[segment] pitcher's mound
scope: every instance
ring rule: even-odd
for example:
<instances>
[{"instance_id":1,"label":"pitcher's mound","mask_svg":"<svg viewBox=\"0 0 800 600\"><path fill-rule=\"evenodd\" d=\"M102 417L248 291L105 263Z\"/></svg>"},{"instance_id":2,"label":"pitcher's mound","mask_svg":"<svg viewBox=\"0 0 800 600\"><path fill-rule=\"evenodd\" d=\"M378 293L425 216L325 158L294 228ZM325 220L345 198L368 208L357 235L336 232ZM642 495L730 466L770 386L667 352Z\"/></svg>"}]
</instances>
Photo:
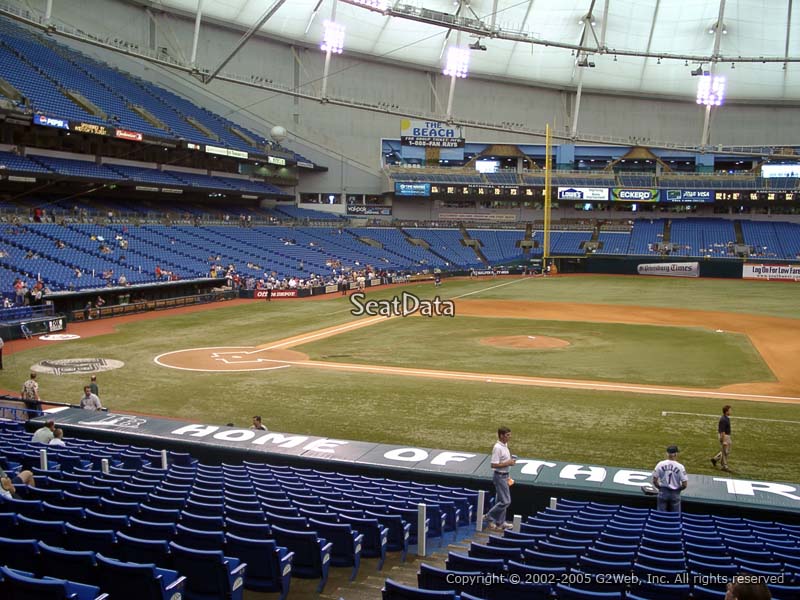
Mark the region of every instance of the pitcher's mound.
<instances>
[{"instance_id":1,"label":"pitcher's mound","mask_svg":"<svg viewBox=\"0 0 800 600\"><path fill-rule=\"evenodd\" d=\"M565 347L571 345L568 341L558 338L543 336L520 335L514 336L499 336L484 338L479 341L483 344L496 347L522 349L549 349Z\"/></svg>"}]
</instances>

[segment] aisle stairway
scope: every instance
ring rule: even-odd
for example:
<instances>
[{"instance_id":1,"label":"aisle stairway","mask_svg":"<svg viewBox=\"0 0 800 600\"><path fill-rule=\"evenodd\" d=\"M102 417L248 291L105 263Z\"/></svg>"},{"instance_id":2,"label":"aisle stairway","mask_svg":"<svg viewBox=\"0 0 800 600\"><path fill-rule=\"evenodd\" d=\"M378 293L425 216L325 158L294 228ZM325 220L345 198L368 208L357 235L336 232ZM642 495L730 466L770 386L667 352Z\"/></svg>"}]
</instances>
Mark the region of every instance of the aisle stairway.
<instances>
[{"instance_id":1,"label":"aisle stairway","mask_svg":"<svg viewBox=\"0 0 800 600\"><path fill-rule=\"evenodd\" d=\"M387 559L381 572L375 569L376 559L362 559L362 566L355 581L347 581L348 572L346 569L332 569L324 594L317 596L321 600L380 600L384 582L388 578L405 585L416 587L418 567L422 562L444 570L448 552L467 553L471 542L487 543L488 533L473 531L471 536L462 538L452 543L428 549L428 554L425 558L416 556L410 550L406 561L402 562L398 553L392 553ZM315 582L293 578L291 590L287 600L295 600L314 597L313 593Z\"/></svg>"}]
</instances>

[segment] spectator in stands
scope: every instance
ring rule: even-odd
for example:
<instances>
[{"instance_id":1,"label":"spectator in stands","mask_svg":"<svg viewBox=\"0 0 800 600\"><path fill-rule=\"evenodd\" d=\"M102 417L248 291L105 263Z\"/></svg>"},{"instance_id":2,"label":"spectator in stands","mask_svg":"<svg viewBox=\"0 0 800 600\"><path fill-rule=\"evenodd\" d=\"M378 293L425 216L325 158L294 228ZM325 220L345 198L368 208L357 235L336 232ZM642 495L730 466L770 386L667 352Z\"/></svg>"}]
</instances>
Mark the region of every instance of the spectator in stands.
<instances>
[{"instance_id":1,"label":"spectator in stands","mask_svg":"<svg viewBox=\"0 0 800 600\"><path fill-rule=\"evenodd\" d=\"M126 276L123 274L119 276L118 281L118 285L121 286L126 286L128 283Z\"/></svg>"},{"instance_id":2,"label":"spectator in stands","mask_svg":"<svg viewBox=\"0 0 800 600\"><path fill-rule=\"evenodd\" d=\"M56 428L53 433L53 439L51 439L48 445L65 447L66 443L64 442L63 437L64 431L60 428Z\"/></svg>"},{"instance_id":3,"label":"spectator in stands","mask_svg":"<svg viewBox=\"0 0 800 600\"><path fill-rule=\"evenodd\" d=\"M768 586L762 582L752 582L756 577L752 575L736 575L733 582L728 583L725 600L769 600L772 598Z\"/></svg>"},{"instance_id":4,"label":"spectator in stands","mask_svg":"<svg viewBox=\"0 0 800 600\"><path fill-rule=\"evenodd\" d=\"M65 244L64 242L60 240L56 240L55 243L56 250L57 249L61 249L65 248Z\"/></svg>"},{"instance_id":5,"label":"spectator in stands","mask_svg":"<svg viewBox=\"0 0 800 600\"><path fill-rule=\"evenodd\" d=\"M75 276L77 278L81 278L82 276L82 272L80 268L76 267L74 270Z\"/></svg>"},{"instance_id":6,"label":"spectator in stands","mask_svg":"<svg viewBox=\"0 0 800 600\"><path fill-rule=\"evenodd\" d=\"M54 432L55 426L54 421L51 419L46 421L45 425L36 430L33 434L31 440L33 442L44 444L48 444L54 437Z\"/></svg>"},{"instance_id":7,"label":"spectator in stands","mask_svg":"<svg viewBox=\"0 0 800 600\"><path fill-rule=\"evenodd\" d=\"M20 498L16 493L15 485L25 485L32 488L35 487L35 480L33 474L30 470L22 470L12 477L0 467L0 498Z\"/></svg>"},{"instance_id":8,"label":"spectator in stands","mask_svg":"<svg viewBox=\"0 0 800 600\"><path fill-rule=\"evenodd\" d=\"M506 522L506 512L511 503L509 467L516 464L516 457L509 452L508 443L511 437L511 429L502 425L497 431L498 439L493 448L491 458L491 466L494 471L493 481L496 492L495 505L486 513L484 520L490 530L495 530L509 529L514 526Z\"/></svg>"},{"instance_id":9,"label":"spectator in stands","mask_svg":"<svg viewBox=\"0 0 800 600\"><path fill-rule=\"evenodd\" d=\"M268 431L267 427L263 425L261 416L252 416L252 425L250 428L251 430Z\"/></svg>"},{"instance_id":10,"label":"spectator in stands","mask_svg":"<svg viewBox=\"0 0 800 600\"><path fill-rule=\"evenodd\" d=\"M99 411L103 409L99 397L91 392L91 387L87 385L88 386L84 386L84 395L80 401L80 405L81 409L95 411Z\"/></svg>"},{"instance_id":11,"label":"spectator in stands","mask_svg":"<svg viewBox=\"0 0 800 600\"><path fill-rule=\"evenodd\" d=\"M681 506L681 492L688 486L688 479L684 465L677 461L679 449L675 444L666 448L667 458L659 462L653 471L652 480L653 485L658 491L657 510L667 512L680 512Z\"/></svg>"},{"instance_id":12,"label":"spectator in stands","mask_svg":"<svg viewBox=\"0 0 800 600\"><path fill-rule=\"evenodd\" d=\"M24 382L21 392L21 397L25 404L25 406L29 420L32 415L38 415L40 411L39 385L36 379L37 374L32 372L29 376L29 379Z\"/></svg>"}]
</instances>

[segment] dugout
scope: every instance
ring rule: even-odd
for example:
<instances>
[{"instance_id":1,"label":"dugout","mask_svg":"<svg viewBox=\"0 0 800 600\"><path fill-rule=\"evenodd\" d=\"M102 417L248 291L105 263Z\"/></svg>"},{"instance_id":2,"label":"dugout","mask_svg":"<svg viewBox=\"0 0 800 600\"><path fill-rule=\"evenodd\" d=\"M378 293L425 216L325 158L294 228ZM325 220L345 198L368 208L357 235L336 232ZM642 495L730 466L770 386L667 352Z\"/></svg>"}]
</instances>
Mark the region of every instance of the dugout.
<instances>
[{"instance_id":1,"label":"dugout","mask_svg":"<svg viewBox=\"0 0 800 600\"><path fill-rule=\"evenodd\" d=\"M281 432L263 432L239 428L120 413L98 413L72 408L60 408L30 422L31 429L43 425L46 418L53 418L68 436L186 452L206 463L251 461L389 478L491 490L492 474L489 455L471 452L400 446L360 441L344 440ZM626 468L572 463L522 457L511 471L515 484L512 489L512 513L529 515L548 505L551 497L623 504L640 507L655 507L655 499L642 493L642 485L650 482L652 465L642 468ZM727 477L690 474L688 488L683 497L684 511L800 523L800 484L743 480Z\"/></svg>"}]
</instances>

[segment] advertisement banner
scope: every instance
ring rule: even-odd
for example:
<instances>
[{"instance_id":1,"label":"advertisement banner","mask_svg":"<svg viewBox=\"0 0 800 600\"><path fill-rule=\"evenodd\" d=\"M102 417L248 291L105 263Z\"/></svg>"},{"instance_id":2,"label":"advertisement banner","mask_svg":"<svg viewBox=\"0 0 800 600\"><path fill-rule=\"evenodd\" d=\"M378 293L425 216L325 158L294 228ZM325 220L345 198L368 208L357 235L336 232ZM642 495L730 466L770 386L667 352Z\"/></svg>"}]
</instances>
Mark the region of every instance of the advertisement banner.
<instances>
[{"instance_id":1,"label":"advertisement banner","mask_svg":"<svg viewBox=\"0 0 800 600\"><path fill-rule=\"evenodd\" d=\"M643 275L672 276L675 277L699 277L699 262L672 262L670 263L657 263L639 264L637 267L638 274Z\"/></svg>"},{"instance_id":2,"label":"advertisement banner","mask_svg":"<svg viewBox=\"0 0 800 600\"><path fill-rule=\"evenodd\" d=\"M659 202L660 190L656 189L624 188L612 188L612 200L615 201L640 202Z\"/></svg>"},{"instance_id":3,"label":"advertisement banner","mask_svg":"<svg viewBox=\"0 0 800 600\"><path fill-rule=\"evenodd\" d=\"M462 136L461 128L456 126L441 122L403 119L401 123L401 144L405 146L447 148L463 148L465 140Z\"/></svg>"},{"instance_id":4,"label":"advertisement banner","mask_svg":"<svg viewBox=\"0 0 800 600\"><path fill-rule=\"evenodd\" d=\"M395 182L395 195L404 196L421 196L428 197L431 193L431 183L400 182Z\"/></svg>"},{"instance_id":5,"label":"advertisement banner","mask_svg":"<svg viewBox=\"0 0 800 600\"><path fill-rule=\"evenodd\" d=\"M329 293L333 293L339 291L339 286L336 284L329 284L324 287L324 293L328 294Z\"/></svg>"},{"instance_id":6,"label":"advertisement banner","mask_svg":"<svg viewBox=\"0 0 800 600\"><path fill-rule=\"evenodd\" d=\"M439 220L471 221L474 222L515 222L517 219L517 215L513 214L471 213L439 213Z\"/></svg>"},{"instance_id":7,"label":"advertisement banner","mask_svg":"<svg viewBox=\"0 0 800 600\"><path fill-rule=\"evenodd\" d=\"M352 215L363 215L367 216L374 215L392 215L392 208L384 206L373 206L356 204L347 206L347 214Z\"/></svg>"},{"instance_id":8,"label":"advertisement banner","mask_svg":"<svg viewBox=\"0 0 800 600\"><path fill-rule=\"evenodd\" d=\"M757 264L743 264L743 279L778 280L796 281L800 280L800 265Z\"/></svg>"},{"instance_id":9,"label":"advertisement banner","mask_svg":"<svg viewBox=\"0 0 800 600\"><path fill-rule=\"evenodd\" d=\"M141 133L127 130L123 129L114 129L114 136L117 138L133 141L141 142L143 140L143 136Z\"/></svg>"},{"instance_id":10,"label":"advertisement banner","mask_svg":"<svg viewBox=\"0 0 800 600\"><path fill-rule=\"evenodd\" d=\"M298 295L298 290L294 289L287 289L285 290L272 290L271 298L296 298ZM264 289L254 290L254 298L259 299L266 299L268 296L268 290Z\"/></svg>"},{"instance_id":11,"label":"advertisement banner","mask_svg":"<svg viewBox=\"0 0 800 600\"><path fill-rule=\"evenodd\" d=\"M109 128L103 125L99 125L85 122L76 122L72 121L70 125L72 131L97 135L108 136L109 134Z\"/></svg>"},{"instance_id":12,"label":"advertisement banner","mask_svg":"<svg viewBox=\"0 0 800 600\"><path fill-rule=\"evenodd\" d=\"M666 192L666 198L662 197L662 202L687 203L713 203L714 199L714 190L684 189L668 189Z\"/></svg>"},{"instance_id":13,"label":"advertisement banner","mask_svg":"<svg viewBox=\"0 0 800 600\"><path fill-rule=\"evenodd\" d=\"M607 188L564 187L558 187L558 193L557 198L560 200L603 200L607 201L609 198L609 189Z\"/></svg>"},{"instance_id":14,"label":"advertisement banner","mask_svg":"<svg viewBox=\"0 0 800 600\"><path fill-rule=\"evenodd\" d=\"M33 117L33 124L43 126L53 127L63 129L69 130L70 128L68 121L39 114Z\"/></svg>"}]
</instances>

